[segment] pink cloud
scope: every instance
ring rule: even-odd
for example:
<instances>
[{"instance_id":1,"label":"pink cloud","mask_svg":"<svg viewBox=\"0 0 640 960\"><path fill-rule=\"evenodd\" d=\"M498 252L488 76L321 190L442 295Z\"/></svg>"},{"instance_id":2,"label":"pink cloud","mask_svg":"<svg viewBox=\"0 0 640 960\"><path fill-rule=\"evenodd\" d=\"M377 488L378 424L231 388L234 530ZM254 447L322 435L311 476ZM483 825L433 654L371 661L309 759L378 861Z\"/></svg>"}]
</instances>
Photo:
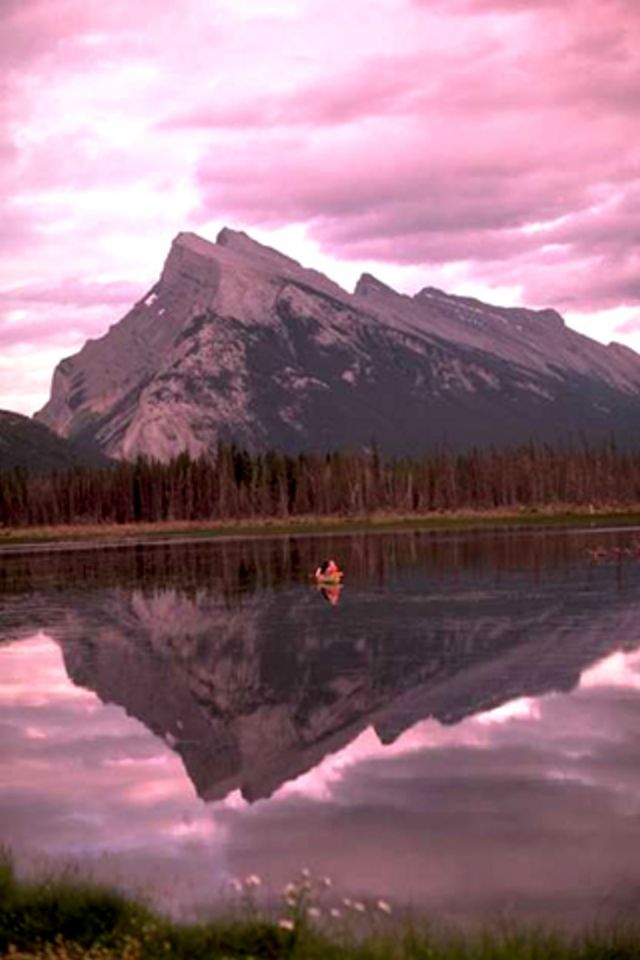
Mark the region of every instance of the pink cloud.
<instances>
[{"instance_id":1,"label":"pink cloud","mask_svg":"<svg viewBox=\"0 0 640 960\"><path fill-rule=\"evenodd\" d=\"M134 6L124 0L7 0L0 6L0 55L6 67L0 87L0 288L29 287L34 293L23 328L36 349L43 342L44 304L35 291L65 286L70 275L80 278L87 312L78 329L96 332L90 287L97 277L150 282L174 233L225 222L244 229L302 228L326 259L376 262L425 275L450 267L468 284L516 288L532 303L593 310L637 303L638 170L637 91L640 87L640 7L635 0L391 0L384 4L275 0L145 2ZM121 313L120 302L113 301L112 323Z\"/></svg>"},{"instance_id":2,"label":"pink cloud","mask_svg":"<svg viewBox=\"0 0 640 960\"><path fill-rule=\"evenodd\" d=\"M440 0L441 9L447 7L458 14L471 14L476 13L509 15L520 14L524 12L535 12L548 7L558 7L557 0L451 0ZM428 7L433 6L433 0L411 0L417 7Z\"/></svg>"},{"instance_id":3,"label":"pink cloud","mask_svg":"<svg viewBox=\"0 0 640 960\"><path fill-rule=\"evenodd\" d=\"M0 289L0 307L4 306L14 308L36 303L78 306L129 305L135 302L145 290L138 284L122 281L100 283L80 278L67 278L54 285L46 284Z\"/></svg>"},{"instance_id":4,"label":"pink cloud","mask_svg":"<svg viewBox=\"0 0 640 960\"><path fill-rule=\"evenodd\" d=\"M262 129L266 127L333 127L375 116L396 115L412 110L415 91L411 79L424 76L424 62L413 56L378 55L344 74L276 96L264 96L244 102L207 104L183 114L167 117L160 125L169 129L185 127L205 128L221 128L244 127Z\"/></svg>"},{"instance_id":5,"label":"pink cloud","mask_svg":"<svg viewBox=\"0 0 640 960\"><path fill-rule=\"evenodd\" d=\"M615 331L618 334L631 334L640 332L640 311L638 314L616 326Z\"/></svg>"},{"instance_id":6,"label":"pink cloud","mask_svg":"<svg viewBox=\"0 0 640 960\"><path fill-rule=\"evenodd\" d=\"M146 290L141 285L125 281L99 283L75 278L66 278L55 284L43 284L28 285L0 290L0 349L9 350L37 342L42 347L59 346L63 352L79 349L86 338L100 336L114 317L122 317Z\"/></svg>"},{"instance_id":7,"label":"pink cloud","mask_svg":"<svg viewBox=\"0 0 640 960\"><path fill-rule=\"evenodd\" d=\"M36 237L36 227L37 221L32 211L25 210L17 208L5 202L0 197L0 253L5 255L17 253L23 255L28 252Z\"/></svg>"},{"instance_id":8,"label":"pink cloud","mask_svg":"<svg viewBox=\"0 0 640 960\"><path fill-rule=\"evenodd\" d=\"M336 257L421 265L468 262L474 275L519 286L539 302L558 296L557 306L614 306L637 298L631 242L637 232L638 216L632 197L634 172L640 159L630 128L640 73L632 32L621 22L606 23L606 16L621 5L593 0L586 10L570 4L558 11L552 32L537 3L517 4L529 17L506 17L474 38L475 51L417 52L383 61L372 58L348 73L329 77L272 106L270 116L280 124L269 138L260 129L247 133L242 151L226 156L217 150L202 159L199 172L204 215L235 217L248 224L277 227L292 221L308 223L311 236ZM457 14L479 11L500 13L504 4L458 3ZM295 128L306 115L312 133L302 136ZM601 203L616 192L620 196L614 204ZM536 44L531 42L532 29L540 34ZM617 242L617 264L610 263ZM551 264L557 275L548 283Z\"/></svg>"}]
</instances>

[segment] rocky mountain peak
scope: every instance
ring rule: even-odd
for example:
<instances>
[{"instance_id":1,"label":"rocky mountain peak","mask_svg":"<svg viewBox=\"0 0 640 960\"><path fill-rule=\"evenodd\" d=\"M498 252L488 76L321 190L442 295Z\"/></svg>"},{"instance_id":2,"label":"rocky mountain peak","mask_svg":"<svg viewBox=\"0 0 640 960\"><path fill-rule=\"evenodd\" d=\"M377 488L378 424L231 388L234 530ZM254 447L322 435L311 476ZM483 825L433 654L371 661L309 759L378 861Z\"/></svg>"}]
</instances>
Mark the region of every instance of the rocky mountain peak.
<instances>
[{"instance_id":1,"label":"rocky mountain peak","mask_svg":"<svg viewBox=\"0 0 640 960\"><path fill-rule=\"evenodd\" d=\"M609 351L628 361L637 362L638 354L631 348L616 341L611 341L607 347Z\"/></svg>"},{"instance_id":2,"label":"rocky mountain peak","mask_svg":"<svg viewBox=\"0 0 640 960\"><path fill-rule=\"evenodd\" d=\"M393 288L384 283L374 276L365 272L360 277L355 287L354 294L361 297L370 298L390 296L396 297L401 296Z\"/></svg>"},{"instance_id":3,"label":"rocky mountain peak","mask_svg":"<svg viewBox=\"0 0 640 960\"><path fill-rule=\"evenodd\" d=\"M251 260L271 263L274 269L299 270L304 269L298 261L274 249L255 240L242 231L236 231L224 226L219 233L215 244Z\"/></svg>"},{"instance_id":4,"label":"rocky mountain peak","mask_svg":"<svg viewBox=\"0 0 640 960\"><path fill-rule=\"evenodd\" d=\"M244 232L225 227L218 233L215 244L191 232L179 233L174 240L163 271L162 280L171 283L177 274L188 279L197 275L199 281L219 289L220 281L225 281L220 292L228 295L234 309L238 288L242 287L245 295L251 284L255 291L265 282L279 286L284 282L296 282L306 287L311 287L337 297L348 298L348 294L323 274L303 266L297 260L253 239Z\"/></svg>"},{"instance_id":5,"label":"rocky mountain peak","mask_svg":"<svg viewBox=\"0 0 640 960\"><path fill-rule=\"evenodd\" d=\"M442 446L459 449L485 444L508 445L533 440L568 442L584 437L595 442L613 435L635 439L640 408L640 357L621 347L605 347L565 327L557 311L494 306L427 286L414 297L404 296L369 274L362 275L352 295L320 273L238 231L224 228L213 243L189 231L177 234L158 282L109 332L57 366L50 403L36 416L61 435L89 440L111 456L127 458L143 455L167 459L186 449L194 455L213 449L221 439L260 449L272 448L293 452L367 447L374 438L382 450L396 454L417 454Z\"/></svg>"},{"instance_id":6,"label":"rocky mountain peak","mask_svg":"<svg viewBox=\"0 0 640 960\"><path fill-rule=\"evenodd\" d=\"M548 308L537 311L539 317L549 324L558 328L564 328L565 324L563 317L555 310L551 308Z\"/></svg>"},{"instance_id":7,"label":"rocky mountain peak","mask_svg":"<svg viewBox=\"0 0 640 960\"><path fill-rule=\"evenodd\" d=\"M216 253L216 244L203 238L192 232L179 232L174 239L172 243L172 249L176 247L184 249L210 259L215 259Z\"/></svg>"},{"instance_id":8,"label":"rocky mountain peak","mask_svg":"<svg viewBox=\"0 0 640 960\"><path fill-rule=\"evenodd\" d=\"M165 274L169 266L167 279L171 279L174 269L182 270L192 268L198 263L201 270L216 272L225 267L234 270L251 270L276 276L287 276L297 272L304 272L304 268L295 260L274 249L255 241L243 232L224 227L219 233L215 242L209 241L192 232L180 232L174 239L165 266Z\"/></svg>"},{"instance_id":9,"label":"rocky mountain peak","mask_svg":"<svg viewBox=\"0 0 640 960\"><path fill-rule=\"evenodd\" d=\"M414 300L442 299L446 300L449 296L444 291L432 286L426 286L417 292L414 296Z\"/></svg>"}]
</instances>

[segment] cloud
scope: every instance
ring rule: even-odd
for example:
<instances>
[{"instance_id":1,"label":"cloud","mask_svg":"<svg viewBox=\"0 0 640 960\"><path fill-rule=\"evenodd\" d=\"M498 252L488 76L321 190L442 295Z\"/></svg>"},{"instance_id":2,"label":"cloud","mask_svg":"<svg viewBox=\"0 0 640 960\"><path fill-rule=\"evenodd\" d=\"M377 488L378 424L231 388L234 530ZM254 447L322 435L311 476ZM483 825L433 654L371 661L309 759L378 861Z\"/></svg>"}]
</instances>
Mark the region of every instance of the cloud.
<instances>
[{"instance_id":1,"label":"cloud","mask_svg":"<svg viewBox=\"0 0 640 960\"><path fill-rule=\"evenodd\" d=\"M203 216L223 216L254 225L277 227L293 221L306 223L311 237L336 257L408 264L468 263L471 275L518 287L536 303L551 302L562 308L616 306L637 298L635 257L629 252L638 226L638 213L629 199L640 154L630 134L639 77L638 57L628 56L632 38L618 22L600 34L600 51L593 42L598 28L570 5L560 11L558 35L545 35L535 48L530 42L530 24L501 25L500 30L476 36L472 50L435 52L428 45L403 57L371 58L350 71L303 88L299 94L274 101L265 115L276 126L267 137L259 126L246 132L243 148L227 155L217 148L201 161L199 171ZM615 238L625 261L613 269L608 251ZM589 10L603 15L603 4L593 3ZM537 13L539 4L522 5ZM309 131L296 130L305 120ZM551 268L558 275L549 283Z\"/></svg>"},{"instance_id":2,"label":"cloud","mask_svg":"<svg viewBox=\"0 0 640 960\"><path fill-rule=\"evenodd\" d=\"M424 63L421 57L396 55L378 55L338 76L274 96L263 96L246 101L204 104L185 113L169 116L160 123L161 128L176 129L193 127L207 129L240 127L247 128L301 127L310 128L334 127L376 116L394 115L411 110L414 93L410 77L424 77Z\"/></svg>"},{"instance_id":3,"label":"cloud","mask_svg":"<svg viewBox=\"0 0 640 960\"><path fill-rule=\"evenodd\" d=\"M640 309L637 314L631 317L619 324L615 327L615 332L619 334L627 334L640 332Z\"/></svg>"},{"instance_id":4,"label":"cloud","mask_svg":"<svg viewBox=\"0 0 640 960\"><path fill-rule=\"evenodd\" d=\"M0 86L0 287L53 285L72 275L88 284L105 278L149 284L157 274L170 239L181 229L197 229L214 222L262 232L298 229L328 262L363 260L409 277L450 275L466 287L513 289L532 304L551 303L560 308L598 311L636 304L638 209L637 91L640 85L640 8L635 0L427 0L271 2L187 0L136 4L90 0L6 0L0 6L0 56L5 67ZM35 300L24 324L36 351L44 333Z\"/></svg>"},{"instance_id":5,"label":"cloud","mask_svg":"<svg viewBox=\"0 0 640 960\"><path fill-rule=\"evenodd\" d=\"M100 337L112 323L123 317L146 290L140 284L123 280L101 282L70 277L51 283L43 282L0 289L0 395L6 398L1 406L30 414L42 405L50 388L52 371L61 359L78 351L88 338ZM38 344L38 350L34 352L34 344Z\"/></svg>"},{"instance_id":6,"label":"cloud","mask_svg":"<svg viewBox=\"0 0 640 960\"><path fill-rule=\"evenodd\" d=\"M29 357L30 345L37 342L42 350L56 348L63 354L80 349L87 337L102 335L111 322L124 316L145 291L139 284L126 281L100 282L66 277L58 283L40 283L0 289L0 347L4 352L3 359L9 361L8 371L19 369L25 361L32 369L28 376L32 380L36 368L46 390L50 380L51 369L42 370ZM0 363L0 383L5 377L4 364Z\"/></svg>"},{"instance_id":7,"label":"cloud","mask_svg":"<svg viewBox=\"0 0 640 960\"><path fill-rule=\"evenodd\" d=\"M0 290L0 309L4 306L12 308L33 304L38 304L74 306L131 305L141 296L144 291L139 284L126 281L100 282L78 278L66 278L55 284L38 284L30 286L22 286Z\"/></svg>"},{"instance_id":8,"label":"cloud","mask_svg":"<svg viewBox=\"0 0 640 960\"><path fill-rule=\"evenodd\" d=\"M457 15L478 13L494 15L499 14L518 15L524 13L536 13L549 7L553 7L557 9L559 5L557 0L411 0L418 7L449 9L454 11ZM572 0L564 0L565 5L571 4Z\"/></svg>"},{"instance_id":9,"label":"cloud","mask_svg":"<svg viewBox=\"0 0 640 960\"><path fill-rule=\"evenodd\" d=\"M359 136L318 136L303 144L285 134L270 149L257 150L249 138L242 156L234 155L232 167L217 157L200 171L204 213L275 226L294 220L308 222L311 237L338 257L394 263L434 265L464 261L474 263L476 277L493 276L495 283L524 286L533 303L550 302L561 307L577 304L614 305L635 296L633 258L627 263L635 222L634 213L619 207L605 212L592 211L593 183L576 176L552 147L535 147L521 142L518 128L493 122L495 137L512 146L503 157L486 148L492 132L470 122L461 138L458 130L443 129L441 138L418 130L399 129L396 137L386 144L375 127ZM616 244L626 260L613 272L604 246ZM552 291L548 291L549 249L555 250L550 267L556 275ZM580 282L571 285L567 265L580 274ZM551 221L552 226L530 232L528 226ZM594 257L605 257L598 272L593 269ZM586 145L580 150L585 166L590 162ZM544 276L544 293L536 279ZM593 164L601 163L598 149Z\"/></svg>"}]
</instances>

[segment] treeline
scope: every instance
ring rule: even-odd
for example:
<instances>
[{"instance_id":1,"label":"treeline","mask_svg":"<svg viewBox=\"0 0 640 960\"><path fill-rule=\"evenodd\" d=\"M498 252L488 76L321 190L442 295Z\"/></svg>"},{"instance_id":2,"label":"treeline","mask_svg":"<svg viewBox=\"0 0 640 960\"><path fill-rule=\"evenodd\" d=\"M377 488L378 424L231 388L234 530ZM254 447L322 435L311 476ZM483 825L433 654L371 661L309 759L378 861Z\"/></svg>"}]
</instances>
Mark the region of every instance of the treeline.
<instances>
[{"instance_id":1,"label":"treeline","mask_svg":"<svg viewBox=\"0 0 640 960\"><path fill-rule=\"evenodd\" d=\"M13 527L86 523L115 524L162 521L221 521L245 518L285 518L299 516L354 516L386 511L405 514L472 509L530 508L556 505L621 507L640 503L640 453L624 453L609 445L601 449L559 450L533 444L506 451L477 451L461 455L442 453L417 459L381 457L378 452L288 456L275 453L251 454L232 445L219 447L215 455L193 459L185 453L166 463L143 459L106 468L74 468L42 474L17 469L0 472L0 525Z\"/></svg>"}]
</instances>

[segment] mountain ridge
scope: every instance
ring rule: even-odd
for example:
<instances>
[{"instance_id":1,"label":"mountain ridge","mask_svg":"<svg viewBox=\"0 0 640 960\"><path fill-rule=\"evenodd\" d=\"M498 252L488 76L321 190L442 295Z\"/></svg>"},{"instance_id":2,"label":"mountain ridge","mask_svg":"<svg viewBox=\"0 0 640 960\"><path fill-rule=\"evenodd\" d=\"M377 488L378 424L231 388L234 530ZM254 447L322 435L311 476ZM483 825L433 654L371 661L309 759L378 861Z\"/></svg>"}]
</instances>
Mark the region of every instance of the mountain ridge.
<instances>
[{"instance_id":1,"label":"mountain ridge","mask_svg":"<svg viewBox=\"0 0 640 960\"><path fill-rule=\"evenodd\" d=\"M88 341L79 353L62 361L55 370L50 401L35 417L62 435L92 442L117 459L141 454L167 459L186 449L194 455L214 449L218 441L233 441L253 449L273 448L293 452L367 446L373 441L391 454L423 453L443 444L458 450L481 444L505 445L524 441L605 440L615 433L624 443L633 442L640 405L640 356L619 344L604 346L570 329L555 310L499 307L425 287L412 297L397 292L370 274L363 274L351 294L322 274L240 232L224 228L214 243L187 231L177 234L156 285L99 340Z\"/></svg>"},{"instance_id":2,"label":"mountain ridge","mask_svg":"<svg viewBox=\"0 0 640 960\"><path fill-rule=\"evenodd\" d=\"M33 420L26 416L12 411L0 410L0 470L20 468L41 471L64 469L77 466L105 466L110 461L100 452L60 437L44 424Z\"/></svg>"}]
</instances>

